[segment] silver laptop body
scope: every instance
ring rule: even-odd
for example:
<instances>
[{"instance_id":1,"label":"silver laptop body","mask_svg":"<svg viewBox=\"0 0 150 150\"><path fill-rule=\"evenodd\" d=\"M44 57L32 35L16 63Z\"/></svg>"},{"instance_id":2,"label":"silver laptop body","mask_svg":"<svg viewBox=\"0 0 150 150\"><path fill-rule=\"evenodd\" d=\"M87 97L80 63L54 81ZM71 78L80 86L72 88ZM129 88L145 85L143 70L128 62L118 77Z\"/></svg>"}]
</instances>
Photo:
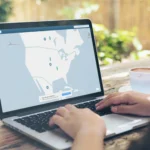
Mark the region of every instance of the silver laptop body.
<instances>
[{"instance_id":1,"label":"silver laptop body","mask_svg":"<svg viewBox=\"0 0 150 150\"><path fill-rule=\"evenodd\" d=\"M69 103L77 105L95 101L98 102L104 98L104 93L97 55L96 53L96 49L92 27L90 20L82 20L53 21L20 23L6 23L0 24L0 71L1 69L0 78L0 100L1 98L0 114L1 118L5 125L18 131L54 149L61 150L71 147L72 141L69 137L58 128L51 130L40 130L41 132L34 130L26 125L21 124L18 120L26 117L39 116L44 113L51 112L61 106L63 106ZM102 116L105 121L107 128L107 133L106 138L114 136L145 125L149 122L148 118L111 114Z\"/></svg>"}]
</instances>

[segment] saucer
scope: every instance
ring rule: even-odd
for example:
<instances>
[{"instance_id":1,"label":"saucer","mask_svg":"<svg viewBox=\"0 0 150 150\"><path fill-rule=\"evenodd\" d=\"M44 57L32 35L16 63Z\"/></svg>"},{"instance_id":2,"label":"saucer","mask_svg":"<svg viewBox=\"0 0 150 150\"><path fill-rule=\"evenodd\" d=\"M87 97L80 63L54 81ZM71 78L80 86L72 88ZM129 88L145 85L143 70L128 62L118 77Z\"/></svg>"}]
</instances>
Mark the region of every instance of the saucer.
<instances>
[{"instance_id":1,"label":"saucer","mask_svg":"<svg viewBox=\"0 0 150 150\"><path fill-rule=\"evenodd\" d=\"M132 91L132 90L131 86L123 86L119 88L118 92L123 92Z\"/></svg>"}]
</instances>

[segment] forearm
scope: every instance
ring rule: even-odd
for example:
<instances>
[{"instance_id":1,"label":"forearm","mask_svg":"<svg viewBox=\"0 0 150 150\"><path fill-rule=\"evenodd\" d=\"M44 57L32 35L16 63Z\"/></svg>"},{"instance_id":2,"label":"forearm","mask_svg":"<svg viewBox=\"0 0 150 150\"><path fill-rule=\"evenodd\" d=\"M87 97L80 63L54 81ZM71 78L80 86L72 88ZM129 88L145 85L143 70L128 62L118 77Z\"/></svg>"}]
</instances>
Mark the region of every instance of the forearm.
<instances>
[{"instance_id":1,"label":"forearm","mask_svg":"<svg viewBox=\"0 0 150 150\"><path fill-rule=\"evenodd\" d=\"M88 133L84 133L78 134L74 141L72 148L72 150L103 150L103 136L102 136L99 134L95 132L96 133L92 132L86 132Z\"/></svg>"}]
</instances>

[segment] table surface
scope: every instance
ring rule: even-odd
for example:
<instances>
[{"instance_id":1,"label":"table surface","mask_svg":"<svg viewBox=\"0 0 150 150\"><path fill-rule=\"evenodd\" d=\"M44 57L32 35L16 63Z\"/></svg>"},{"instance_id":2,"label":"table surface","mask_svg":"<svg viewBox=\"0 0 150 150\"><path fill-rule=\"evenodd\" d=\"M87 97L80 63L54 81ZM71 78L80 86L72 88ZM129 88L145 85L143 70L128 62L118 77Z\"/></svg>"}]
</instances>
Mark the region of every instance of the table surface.
<instances>
[{"instance_id":1,"label":"table surface","mask_svg":"<svg viewBox=\"0 0 150 150\"><path fill-rule=\"evenodd\" d=\"M131 68L138 67L149 67L149 59L145 59L147 60L132 61L134 62L117 64L114 65L103 67L101 69L103 81L104 88L105 90L105 94L114 93L112 92L117 92L120 87L122 86L129 85L129 71ZM46 147L43 145L19 133L4 126L2 122L0 120L0 150L26 150L24 149L31 150L50 150L50 148ZM142 127L144 128L136 129L136 130L125 133L116 137L110 138L111 139L105 141L105 150L126 150L131 141L140 138L145 132L147 128L148 127Z\"/></svg>"}]
</instances>

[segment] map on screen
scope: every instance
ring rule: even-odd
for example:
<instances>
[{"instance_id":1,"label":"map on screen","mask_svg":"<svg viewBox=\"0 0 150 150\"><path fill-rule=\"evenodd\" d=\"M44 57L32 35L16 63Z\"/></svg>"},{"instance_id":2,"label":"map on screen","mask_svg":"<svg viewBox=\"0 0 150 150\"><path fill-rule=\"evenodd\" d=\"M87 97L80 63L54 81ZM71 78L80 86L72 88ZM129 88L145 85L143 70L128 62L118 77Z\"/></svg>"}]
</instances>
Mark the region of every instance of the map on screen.
<instances>
[{"instance_id":1,"label":"map on screen","mask_svg":"<svg viewBox=\"0 0 150 150\"><path fill-rule=\"evenodd\" d=\"M64 31L60 30L58 31L52 31L46 32L46 31L34 33L27 33L29 34L23 33L22 32L21 37L24 42L25 47L26 51L26 65L28 69L40 92L44 93L46 95L40 97L40 102L44 101L52 99L52 100L57 99L62 99L72 95L72 92L78 91L78 89L73 89L73 87L69 86L67 77L67 73L68 73L71 66L72 61L80 54L80 50L79 46L81 46L84 42L78 30L70 30ZM33 44L33 40L29 40L29 37L33 39L36 39ZM62 85L60 84L64 84L63 88L58 88ZM73 36L75 40L72 39ZM64 83L60 82L64 81Z\"/></svg>"},{"instance_id":2,"label":"map on screen","mask_svg":"<svg viewBox=\"0 0 150 150\"><path fill-rule=\"evenodd\" d=\"M0 80L0 96L2 100L3 112L34 106L39 105L43 103L51 102L84 95L93 93L98 92L101 90L97 71L96 64L90 30L89 28L85 28L81 29L55 30L46 31L27 32L3 34L0 35L0 67L1 71ZM12 106L9 106L10 101L14 102Z\"/></svg>"}]
</instances>

